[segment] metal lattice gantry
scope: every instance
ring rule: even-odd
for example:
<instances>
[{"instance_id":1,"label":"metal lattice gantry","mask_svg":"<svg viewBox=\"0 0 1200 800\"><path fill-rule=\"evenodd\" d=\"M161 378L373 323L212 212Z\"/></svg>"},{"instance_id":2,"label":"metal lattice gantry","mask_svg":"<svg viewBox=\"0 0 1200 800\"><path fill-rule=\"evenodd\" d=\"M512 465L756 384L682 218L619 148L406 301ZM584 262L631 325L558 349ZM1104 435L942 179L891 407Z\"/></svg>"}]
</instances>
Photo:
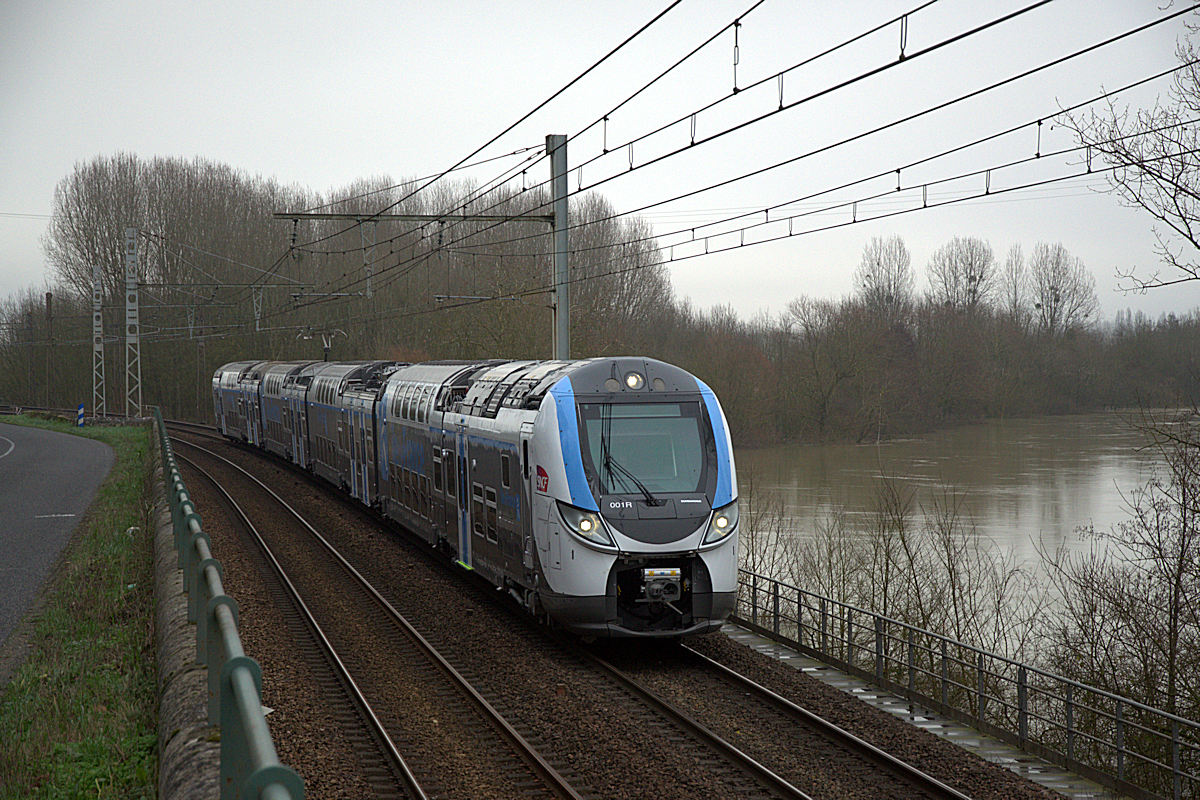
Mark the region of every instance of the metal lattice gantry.
<instances>
[{"instance_id":1,"label":"metal lattice gantry","mask_svg":"<svg viewBox=\"0 0 1200 800\"><path fill-rule=\"evenodd\" d=\"M95 261L93 267L93 412L96 417L106 416L106 395L102 309L103 287L103 272L100 262Z\"/></svg>"},{"instance_id":2,"label":"metal lattice gantry","mask_svg":"<svg viewBox=\"0 0 1200 800\"><path fill-rule=\"evenodd\" d=\"M141 369L140 360L140 332L138 298L137 252L137 228L126 228L125 247L126 287L126 317L125 321L126 357L126 402L125 413L127 417L142 417Z\"/></svg>"}]
</instances>

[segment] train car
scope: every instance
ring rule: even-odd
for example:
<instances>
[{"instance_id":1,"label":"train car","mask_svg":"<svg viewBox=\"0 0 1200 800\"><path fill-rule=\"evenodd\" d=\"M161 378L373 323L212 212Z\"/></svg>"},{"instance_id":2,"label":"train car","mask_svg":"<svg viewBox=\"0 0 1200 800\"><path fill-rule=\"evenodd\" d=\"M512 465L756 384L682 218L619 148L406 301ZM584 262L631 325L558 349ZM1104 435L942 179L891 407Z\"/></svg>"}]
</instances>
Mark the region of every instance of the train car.
<instances>
[{"instance_id":1,"label":"train car","mask_svg":"<svg viewBox=\"0 0 1200 800\"><path fill-rule=\"evenodd\" d=\"M364 381L372 371L394 365L394 362L324 362L314 370L304 406L308 436L309 468L319 476L340 487L350 490L354 482L353 466L355 455L352 449L352 410L346 405L343 394L351 384Z\"/></svg>"},{"instance_id":2,"label":"train car","mask_svg":"<svg viewBox=\"0 0 1200 800\"><path fill-rule=\"evenodd\" d=\"M311 469L311 456L307 406L309 390L315 375L327 362L311 362L299 369L285 376L280 392L280 399L285 409L284 414L290 444L291 462L306 469Z\"/></svg>"},{"instance_id":3,"label":"train car","mask_svg":"<svg viewBox=\"0 0 1200 800\"><path fill-rule=\"evenodd\" d=\"M250 379L253 370L265 362L259 361L242 361L224 365L216 370L212 382L217 427L223 435L258 445L258 429L259 423L257 393L257 379Z\"/></svg>"},{"instance_id":4,"label":"train car","mask_svg":"<svg viewBox=\"0 0 1200 800\"><path fill-rule=\"evenodd\" d=\"M313 470L404 525L541 616L584 636L666 637L705 633L718 629L735 604L737 552L737 481L727 424L714 392L686 371L653 359L629 357L568 361L434 362L401 366L382 362L306 367L293 374L295 384L308 375L306 444Z\"/></svg>"},{"instance_id":5,"label":"train car","mask_svg":"<svg viewBox=\"0 0 1200 800\"><path fill-rule=\"evenodd\" d=\"M378 505L379 485L378 432L377 409L387 377L402 366L394 362L373 362L354 372L347 374L342 387L340 402L342 413L341 425L345 428L344 446L346 450L344 462L349 467L341 480L353 497L372 507Z\"/></svg>"},{"instance_id":6,"label":"train car","mask_svg":"<svg viewBox=\"0 0 1200 800\"><path fill-rule=\"evenodd\" d=\"M288 379L315 362L309 361L293 362L269 362L259 368L262 376L259 386L261 413L262 446L267 450L290 461L294 460L299 438L293 432L294 426L290 418L294 407L284 398L283 389Z\"/></svg>"}]
</instances>

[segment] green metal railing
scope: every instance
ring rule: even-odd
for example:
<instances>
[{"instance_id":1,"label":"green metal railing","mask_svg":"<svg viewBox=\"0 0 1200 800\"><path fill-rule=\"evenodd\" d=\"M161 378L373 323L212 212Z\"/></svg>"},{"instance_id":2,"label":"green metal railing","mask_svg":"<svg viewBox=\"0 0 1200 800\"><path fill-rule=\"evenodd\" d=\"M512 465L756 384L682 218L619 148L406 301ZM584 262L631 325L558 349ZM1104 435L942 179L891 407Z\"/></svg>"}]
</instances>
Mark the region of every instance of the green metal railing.
<instances>
[{"instance_id":1,"label":"green metal railing","mask_svg":"<svg viewBox=\"0 0 1200 800\"><path fill-rule=\"evenodd\" d=\"M223 590L221 564L212 556L210 539L204 531L177 466L159 408L154 410L154 420L159 439L168 504L187 597L188 619L197 625L197 663L208 668L208 721L220 727L220 776L222 800L303 800L304 784L296 772L280 763L266 723L261 700L261 671L258 663L245 655L238 632L238 606Z\"/></svg>"},{"instance_id":2,"label":"green metal railing","mask_svg":"<svg viewBox=\"0 0 1200 800\"><path fill-rule=\"evenodd\" d=\"M762 634L791 645L803 653L861 677L1135 798L1200 798L1200 723L1058 676L917 627L803 590L766 576L739 569L737 621Z\"/></svg>"}]
</instances>

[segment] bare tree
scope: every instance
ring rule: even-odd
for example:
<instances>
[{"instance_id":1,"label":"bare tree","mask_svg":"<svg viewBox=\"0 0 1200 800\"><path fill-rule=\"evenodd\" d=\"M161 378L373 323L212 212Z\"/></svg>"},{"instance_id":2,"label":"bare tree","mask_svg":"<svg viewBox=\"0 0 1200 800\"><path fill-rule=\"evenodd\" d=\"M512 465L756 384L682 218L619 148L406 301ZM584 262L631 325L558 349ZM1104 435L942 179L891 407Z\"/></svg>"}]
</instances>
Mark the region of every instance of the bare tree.
<instances>
[{"instance_id":1,"label":"bare tree","mask_svg":"<svg viewBox=\"0 0 1200 800\"><path fill-rule=\"evenodd\" d=\"M1045 556L1063 602L1046 627L1052 667L1074 678L1193 719L1200 708L1200 473L1200 449L1189 443L1196 440L1196 419L1184 413L1172 426L1183 435L1166 442L1157 433L1167 426L1160 422L1149 432L1165 463L1165 475L1156 477L1126 498L1131 516L1113 531L1091 531L1098 545L1088 554L1057 553Z\"/></svg>"},{"instance_id":2,"label":"bare tree","mask_svg":"<svg viewBox=\"0 0 1200 800\"><path fill-rule=\"evenodd\" d=\"M792 352L795 356L786 389L793 395L792 414L807 421L815 430L818 439L823 441L831 432L836 394L846 383L856 378L862 370L862 348L848 325L842 306L831 301L802 297L790 302L783 320L794 333Z\"/></svg>"},{"instance_id":3,"label":"bare tree","mask_svg":"<svg viewBox=\"0 0 1200 800\"><path fill-rule=\"evenodd\" d=\"M1110 187L1127 206L1144 209L1166 227L1154 228L1160 260L1173 269L1166 277L1157 272L1138 275L1133 269L1119 274L1126 288L1140 290L1200 279L1200 130L1193 122L1200 109L1200 54L1190 37L1178 44L1177 55L1181 64L1166 102L1156 102L1153 108L1131 111L1111 103L1105 111L1066 117L1065 122L1088 149L1088 158L1100 158L1114 168L1109 174ZM1188 25L1193 36L1200 26Z\"/></svg>"},{"instance_id":4,"label":"bare tree","mask_svg":"<svg viewBox=\"0 0 1200 800\"><path fill-rule=\"evenodd\" d=\"M1050 244L1038 243L1034 249L1030 264L1030 287L1039 326L1047 333L1055 334L1086 325L1099 309L1099 303L1095 293L1095 280L1080 259L1071 255L1061 243Z\"/></svg>"},{"instance_id":5,"label":"bare tree","mask_svg":"<svg viewBox=\"0 0 1200 800\"><path fill-rule=\"evenodd\" d=\"M997 277L997 297L1001 309L1014 319L1022 319L1027 310L1028 284L1028 275L1025 267L1022 247L1018 242L1010 247Z\"/></svg>"},{"instance_id":6,"label":"bare tree","mask_svg":"<svg viewBox=\"0 0 1200 800\"><path fill-rule=\"evenodd\" d=\"M876 235L865 245L859 267L855 271L854 278L856 289L867 305L873 310L894 315L902 314L911 307L915 281L911 265L911 256L901 237L894 235L885 239Z\"/></svg>"},{"instance_id":7,"label":"bare tree","mask_svg":"<svg viewBox=\"0 0 1200 800\"><path fill-rule=\"evenodd\" d=\"M986 241L972 237L954 237L951 241L934 252L927 267L930 286L930 300L937 304L961 310L973 310L989 302L992 298L997 286L996 264L991 247Z\"/></svg>"}]
</instances>

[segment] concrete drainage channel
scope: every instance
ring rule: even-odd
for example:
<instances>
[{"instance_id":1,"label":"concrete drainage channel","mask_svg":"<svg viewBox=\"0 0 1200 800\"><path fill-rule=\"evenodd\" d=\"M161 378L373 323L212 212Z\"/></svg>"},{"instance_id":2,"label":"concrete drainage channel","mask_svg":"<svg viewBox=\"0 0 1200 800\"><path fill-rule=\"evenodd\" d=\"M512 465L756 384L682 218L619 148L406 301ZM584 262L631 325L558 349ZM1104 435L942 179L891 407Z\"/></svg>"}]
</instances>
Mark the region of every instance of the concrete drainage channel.
<instances>
[{"instance_id":1,"label":"concrete drainage channel","mask_svg":"<svg viewBox=\"0 0 1200 800\"><path fill-rule=\"evenodd\" d=\"M156 410L154 416L159 461L155 476L165 487L165 497L156 510L154 548L159 707L159 797L165 800L188 797L261 798L265 800L301 800L305 787L296 771L279 763L261 705L261 675L258 665L244 654L237 630L237 604L222 589L220 563L214 559L175 462L161 414Z\"/></svg>"}]
</instances>

